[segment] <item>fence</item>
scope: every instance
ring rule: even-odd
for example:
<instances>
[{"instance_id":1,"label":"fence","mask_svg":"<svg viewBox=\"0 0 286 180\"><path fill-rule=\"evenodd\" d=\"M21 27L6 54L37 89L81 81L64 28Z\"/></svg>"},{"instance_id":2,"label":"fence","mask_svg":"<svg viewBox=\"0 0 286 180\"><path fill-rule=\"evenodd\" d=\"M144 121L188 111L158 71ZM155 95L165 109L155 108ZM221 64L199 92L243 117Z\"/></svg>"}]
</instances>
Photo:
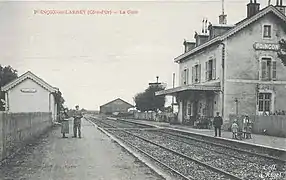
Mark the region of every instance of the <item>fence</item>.
<instances>
[{"instance_id":1,"label":"fence","mask_svg":"<svg viewBox=\"0 0 286 180\"><path fill-rule=\"evenodd\" d=\"M169 122L171 117L174 115L172 113L168 113L164 112L163 113L149 112L134 112L134 119L148 120L152 121L165 122Z\"/></svg>"},{"instance_id":2,"label":"fence","mask_svg":"<svg viewBox=\"0 0 286 180\"><path fill-rule=\"evenodd\" d=\"M253 122L252 128L252 132L256 134L264 134L272 136L282 137L286 137L286 116L282 115L269 116L265 116L249 115L250 120ZM230 123L228 124L229 128L234 119L237 118L239 126L241 127L242 125L242 121L244 117L244 116L241 115L237 117L236 115L230 115ZM266 130L266 132L263 131Z\"/></svg>"},{"instance_id":3,"label":"fence","mask_svg":"<svg viewBox=\"0 0 286 180\"><path fill-rule=\"evenodd\" d=\"M52 125L52 117L51 113L8 113L1 113L0 116L0 161L8 157L20 149L25 146L28 141L41 134Z\"/></svg>"}]
</instances>

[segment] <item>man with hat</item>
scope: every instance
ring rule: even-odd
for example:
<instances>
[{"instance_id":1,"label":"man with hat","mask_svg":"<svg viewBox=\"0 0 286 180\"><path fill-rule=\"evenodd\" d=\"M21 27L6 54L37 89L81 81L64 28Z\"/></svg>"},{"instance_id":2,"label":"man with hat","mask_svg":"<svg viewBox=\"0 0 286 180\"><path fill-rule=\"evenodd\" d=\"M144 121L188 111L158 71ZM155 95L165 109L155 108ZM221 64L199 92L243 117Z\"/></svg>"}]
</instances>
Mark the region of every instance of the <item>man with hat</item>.
<instances>
[{"instance_id":1,"label":"man with hat","mask_svg":"<svg viewBox=\"0 0 286 180\"><path fill-rule=\"evenodd\" d=\"M217 130L219 133L219 137L221 137L221 127L223 123L223 119L222 118L219 114L219 112L215 113L218 115L215 117L214 118L213 125L215 129L215 137L217 137Z\"/></svg>"},{"instance_id":2,"label":"man with hat","mask_svg":"<svg viewBox=\"0 0 286 180\"><path fill-rule=\"evenodd\" d=\"M77 105L75 106L76 110L75 109L73 117L74 119L74 124L73 128L74 132L74 136L72 137L76 138L77 136L77 131L78 133L78 137L81 138L81 119L83 116L82 112L79 109L79 105Z\"/></svg>"}]
</instances>

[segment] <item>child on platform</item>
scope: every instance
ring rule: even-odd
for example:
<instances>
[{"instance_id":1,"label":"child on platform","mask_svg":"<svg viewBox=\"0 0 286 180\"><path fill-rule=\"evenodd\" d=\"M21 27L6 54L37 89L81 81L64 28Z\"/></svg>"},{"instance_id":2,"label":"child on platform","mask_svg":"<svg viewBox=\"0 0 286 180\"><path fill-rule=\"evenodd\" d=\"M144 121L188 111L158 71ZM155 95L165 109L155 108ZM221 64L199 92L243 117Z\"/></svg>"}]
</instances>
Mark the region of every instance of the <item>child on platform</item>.
<instances>
[{"instance_id":1,"label":"child on platform","mask_svg":"<svg viewBox=\"0 0 286 180\"><path fill-rule=\"evenodd\" d=\"M236 118L232 124L231 128L232 132L232 137L233 139L237 139L237 135L239 127L238 126Z\"/></svg>"}]
</instances>

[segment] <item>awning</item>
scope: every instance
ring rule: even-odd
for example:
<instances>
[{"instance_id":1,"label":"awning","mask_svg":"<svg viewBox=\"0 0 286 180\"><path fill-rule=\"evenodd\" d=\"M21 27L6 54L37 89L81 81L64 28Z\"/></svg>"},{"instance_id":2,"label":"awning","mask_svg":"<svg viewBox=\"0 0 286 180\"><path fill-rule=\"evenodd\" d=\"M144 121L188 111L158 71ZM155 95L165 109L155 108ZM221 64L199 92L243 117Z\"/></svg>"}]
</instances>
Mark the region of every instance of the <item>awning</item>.
<instances>
[{"instance_id":1,"label":"awning","mask_svg":"<svg viewBox=\"0 0 286 180\"><path fill-rule=\"evenodd\" d=\"M185 91L220 91L221 89L220 85L218 84L220 83L215 83L217 84L207 85L187 85L174 88L164 90L156 92L155 94L156 96L165 95L170 95Z\"/></svg>"}]
</instances>

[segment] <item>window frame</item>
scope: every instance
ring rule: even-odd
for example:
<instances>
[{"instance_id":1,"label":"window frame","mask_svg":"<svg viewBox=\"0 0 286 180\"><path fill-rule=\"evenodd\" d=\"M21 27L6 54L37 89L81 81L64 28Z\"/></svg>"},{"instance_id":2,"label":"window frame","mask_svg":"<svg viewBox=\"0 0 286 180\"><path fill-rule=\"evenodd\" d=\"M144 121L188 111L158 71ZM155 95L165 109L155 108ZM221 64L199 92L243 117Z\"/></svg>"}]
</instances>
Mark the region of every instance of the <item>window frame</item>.
<instances>
[{"instance_id":1,"label":"window frame","mask_svg":"<svg viewBox=\"0 0 286 180\"><path fill-rule=\"evenodd\" d=\"M207 82L213 80L217 79L216 78L216 59L214 57L210 57L205 63L205 81Z\"/></svg>"},{"instance_id":2,"label":"window frame","mask_svg":"<svg viewBox=\"0 0 286 180\"><path fill-rule=\"evenodd\" d=\"M192 83L195 84L200 83L201 81L201 64L194 64L196 65L192 66L192 72L193 70L192 75Z\"/></svg>"},{"instance_id":3,"label":"window frame","mask_svg":"<svg viewBox=\"0 0 286 180\"><path fill-rule=\"evenodd\" d=\"M259 80L262 81L268 82L271 81L276 81L277 79L277 62L273 57L269 56L261 56L259 62ZM263 77L264 72L263 67L265 61L269 61L267 60L270 60L270 74L268 79L265 78L267 77ZM267 62L265 63L266 65L266 70L264 71L267 71L268 67ZM275 71L275 77L273 77L274 73ZM274 65L275 63L275 67Z\"/></svg>"},{"instance_id":4,"label":"window frame","mask_svg":"<svg viewBox=\"0 0 286 180\"><path fill-rule=\"evenodd\" d=\"M258 97L257 110L259 114L264 113L268 113L273 112L273 99L274 101L273 93L268 91L262 91L258 93ZM266 105L266 101L267 103L268 101L269 111L266 111L265 109ZM261 109L260 104L261 101L262 103L262 111L259 109ZM264 96L269 95L269 100ZM263 96L261 100L260 95L262 95Z\"/></svg>"},{"instance_id":5,"label":"window frame","mask_svg":"<svg viewBox=\"0 0 286 180\"><path fill-rule=\"evenodd\" d=\"M262 39L272 39L273 35L273 26L270 24L263 24L262 27ZM265 32L266 28L264 27L268 26L270 29L270 36L265 36Z\"/></svg>"},{"instance_id":6,"label":"window frame","mask_svg":"<svg viewBox=\"0 0 286 180\"><path fill-rule=\"evenodd\" d=\"M181 81L182 85L188 85L189 83L189 68L185 68L187 67L183 68L181 76L182 80Z\"/></svg>"}]
</instances>

